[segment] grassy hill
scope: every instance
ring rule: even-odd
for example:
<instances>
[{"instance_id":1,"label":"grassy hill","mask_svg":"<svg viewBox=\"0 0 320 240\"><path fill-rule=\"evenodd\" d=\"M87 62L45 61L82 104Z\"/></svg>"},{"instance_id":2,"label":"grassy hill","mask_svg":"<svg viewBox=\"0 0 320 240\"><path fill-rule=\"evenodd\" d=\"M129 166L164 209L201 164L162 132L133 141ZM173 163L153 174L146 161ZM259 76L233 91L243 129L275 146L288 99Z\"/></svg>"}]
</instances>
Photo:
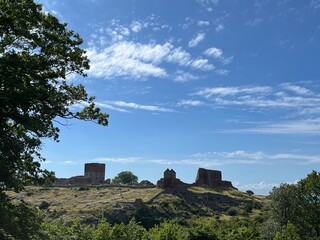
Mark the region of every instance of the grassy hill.
<instances>
[{"instance_id":1,"label":"grassy hill","mask_svg":"<svg viewBox=\"0 0 320 240\"><path fill-rule=\"evenodd\" d=\"M96 223L103 217L111 223L129 222L133 217L144 226L149 228L165 219L177 219L182 221L196 217L207 216L215 216L225 218L232 216L258 216L262 212L262 207L267 200L265 197L261 196L250 195L233 189L216 189L200 187L190 187L184 191L167 191L157 188L131 188L123 186L118 187L39 187L32 186L19 193L9 192L7 193L13 201L23 201L35 204L46 213L47 220L52 221L56 221L63 220L68 222L78 218L80 222L89 224Z\"/></svg>"}]
</instances>

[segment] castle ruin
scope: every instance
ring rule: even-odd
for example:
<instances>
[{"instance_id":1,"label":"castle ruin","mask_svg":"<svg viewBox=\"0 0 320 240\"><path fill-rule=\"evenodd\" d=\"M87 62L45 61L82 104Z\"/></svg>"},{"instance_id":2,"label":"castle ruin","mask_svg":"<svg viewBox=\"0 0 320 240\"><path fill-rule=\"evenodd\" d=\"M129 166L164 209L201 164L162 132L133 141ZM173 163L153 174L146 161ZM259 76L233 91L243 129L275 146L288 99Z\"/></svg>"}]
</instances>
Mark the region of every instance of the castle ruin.
<instances>
[{"instance_id":1,"label":"castle ruin","mask_svg":"<svg viewBox=\"0 0 320 240\"><path fill-rule=\"evenodd\" d=\"M84 175L82 176L75 176L68 178L57 178L54 184L55 185L73 185L77 186L93 184L94 185L100 184L107 183L105 180L105 164L101 163L86 163L84 167Z\"/></svg>"},{"instance_id":2,"label":"castle ruin","mask_svg":"<svg viewBox=\"0 0 320 240\"><path fill-rule=\"evenodd\" d=\"M164 173L164 177L157 181L157 187L164 188L169 188L171 189L184 187L186 184L180 180L181 179L176 178L176 173L172 168L171 170L167 169L166 170Z\"/></svg>"},{"instance_id":3,"label":"castle ruin","mask_svg":"<svg viewBox=\"0 0 320 240\"><path fill-rule=\"evenodd\" d=\"M202 168L199 168L198 171L197 176L195 181L195 185L202 186L200 185L205 185L211 187L219 187L234 188L231 182L222 180L222 175L221 171L215 170L210 170Z\"/></svg>"},{"instance_id":4,"label":"castle ruin","mask_svg":"<svg viewBox=\"0 0 320 240\"><path fill-rule=\"evenodd\" d=\"M92 184L100 184L104 182L105 180L105 164L99 163L86 163L85 166L84 173L84 177L86 178L90 178Z\"/></svg>"},{"instance_id":5,"label":"castle ruin","mask_svg":"<svg viewBox=\"0 0 320 240\"><path fill-rule=\"evenodd\" d=\"M166 169L164 173L164 177L160 179L157 183L157 187L167 189L182 189L187 187L188 186L206 186L214 188L234 188L231 182L222 180L222 175L221 171L215 170L210 170L202 168L198 168L197 176L194 184L188 184L183 182L179 179L176 178L176 173L172 168L171 170L167 169Z\"/></svg>"}]
</instances>

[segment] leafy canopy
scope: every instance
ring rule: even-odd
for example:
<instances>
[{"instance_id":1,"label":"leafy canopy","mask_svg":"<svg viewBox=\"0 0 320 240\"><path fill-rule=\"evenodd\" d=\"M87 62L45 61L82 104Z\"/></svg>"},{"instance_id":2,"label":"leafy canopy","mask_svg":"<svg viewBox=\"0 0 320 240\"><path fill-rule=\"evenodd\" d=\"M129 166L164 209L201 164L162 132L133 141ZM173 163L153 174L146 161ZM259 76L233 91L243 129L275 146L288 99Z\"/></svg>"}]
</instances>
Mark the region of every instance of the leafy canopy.
<instances>
[{"instance_id":1,"label":"leafy canopy","mask_svg":"<svg viewBox=\"0 0 320 240\"><path fill-rule=\"evenodd\" d=\"M40 154L42 138L51 138L58 142L59 135L58 120L74 118L89 121L93 121L104 126L108 125L108 114L103 113L95 106L93 97L89 97L82 85L75 85L66 80L72 74L86 75L85 70L89 69L89 61L80 46L83 42L79 35L71 30L67 30L67 23L60 23L58 19L50 14L42 12L42 7L31 0L0 0L0 191L11 188L19 191L26 183L43 183L48 177L52 177L54 173L41 169L40 162L45 159ZM71 111L70 106L79 103L85 107L80 111Z\"/></svg>"},{"instance_id":2,"label":"leafy canopy","mask_svg":"<svg viewBox=\"0 0 320 240\"><path fill-rule=\"evenodd\" d=\"M312 171L307 177L301 180L296 184L282 184L278 187L275 187L270 194L270 197L272 201L271 208L272 217L282 226L286 226L291 231L287 223L293 224L298 234L304 239L308 237L320 237L320 172Z\"/></svg>"},{"instance_id":3,"label":"leafy canopy","mask_svg":"<svg viewBox=\"0 0 320 240\"><path fill-rule=\"evenodd\" d=\"M118 184L124 184L133 185L138 183L138 177L134 175L131 171L122 171L124 172L120 172L112 181L113 183Z\"/></svg>"}]
</instances>

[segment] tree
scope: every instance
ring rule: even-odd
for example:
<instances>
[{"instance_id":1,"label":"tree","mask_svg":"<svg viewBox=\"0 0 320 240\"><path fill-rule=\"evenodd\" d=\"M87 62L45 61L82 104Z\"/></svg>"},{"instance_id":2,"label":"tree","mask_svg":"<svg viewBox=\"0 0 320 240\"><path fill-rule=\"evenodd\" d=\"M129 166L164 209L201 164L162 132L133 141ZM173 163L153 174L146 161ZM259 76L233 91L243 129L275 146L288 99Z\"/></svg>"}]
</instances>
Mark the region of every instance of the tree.
<instances>
[{"instance_id":1,"label":"tree","mask_svg":"<svg viewBox=\"0 0 320 240\"><path fill-rule=\"evenodd\" d=\"M272 210L272 216L282 227L287 226L288 222L294 225L300 237L304 239L308 237L320 237L320 173L315 171L314 171L305 178L301 180L296 184L281 184L279 188L274 188L270 194Z\"/></svg>"},{"instance_id":2,"label":"tree","mask_svg":"<svg viewBox=\"0 0 320 240\"><path fill-rule=\"evenodd\" d=\"M295 226L289 222L288 222L285 228L282 232L277 232L275 236L274 240L300 240L300 238L298 234Z\"/></svg>"},{"instance_id":3,"label":"tree","mask_svg":"<svg viewBox=\"0 0 320 240\"><path fill-rule=\"evenodd\" d=\"M112 183L119 184L126 184L131 185L138 184L138 177L134 175L131 171L122 171L124 172L120 172L112 181Z\"/></svg>"},{"instance_id":4,"label":"tree","mask_svg":"<svg viewBox=\"0 0 320 240\"><path fill-rule=\"evenodd\" d=\"M314 231L316 232L316 236L320 238L320 172L312 171L311 173L307 175L307 177L303 179L298 182L298 186L301 190L303 197L304 202L303 203L303 207L305 215L306 221L312 226Z\"/></svg>"},{"instance_id":5,"label":"tree","mask_svg":"<svg viewBox=\"0 0 320 240\"><path fill-rule=\"evenodd\" d=\"M154 184L148 180L143 180L141 181L140 181L139 185L142 186L154 186Z\"/></svg>"},{"instance_id":6,"label":"tree","mask_svg":"<svg viewBox=\"0 0 320 240\"><path fill-rule=\"evenodd\" d=\"M272 216L278 223L281 227L287 226L288 221L295 226L300 236L308 234L309 230L309 224L306 222L303 205L303 196L300 188L295 184L282 184L278 187L275 187L270 194L271 201L271 212Z\"/></svg>"},{"instance_id":7,"label":"tree","mask_svg":"<svg viewBox=\"0 0 320 240\"><path fill-rule=\"evenodd\" d=\"M89 61L85 55L85 51L79 47L83 42L79 35L73 31L67 29L67 24L59 22L57 18L47 13L42 12L42 6L33 2L33 0L0 0L0 142L0 192L7 189L21 190L26 183L43 183L48 177L52 177L54 173L41 169L40 161L46 160L40 154L42 138L51 138L58 142L59 134L59 128L57 124L67 125L67 120L73 118L96 122L102 125L108 125L108 114L103 113L95 106L93 97L89 97L82 85L75 85L66 80L70 74L86 75L85 70L89 69ZM79 103L84 107L79 111L72 111L69 107Z\"/></svg>"}]
</instances>

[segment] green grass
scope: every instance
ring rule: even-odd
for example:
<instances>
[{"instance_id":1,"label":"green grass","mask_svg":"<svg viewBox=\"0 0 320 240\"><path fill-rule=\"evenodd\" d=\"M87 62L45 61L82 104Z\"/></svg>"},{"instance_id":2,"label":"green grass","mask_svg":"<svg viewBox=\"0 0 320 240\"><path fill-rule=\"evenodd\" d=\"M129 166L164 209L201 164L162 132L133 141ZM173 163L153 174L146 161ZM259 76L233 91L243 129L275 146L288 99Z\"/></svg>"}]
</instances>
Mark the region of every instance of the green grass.
<instances>
[{"instance_id":1,"label":"green grass","mask_svg":"<svg viewBox=\"0 0 320 240\"><path fill-rule=\"evenodd\" d=\"M200 187L190 187L187 192L180 192L173 194L158 188L151 188L139 189L123 187L91 187L87 188L71 187L38 187L32 186L19 193L7 192L12 201L18 201L23 200L41 207L46 214L48 220L61 220L70 221L77 218L86 223L95 223L103 216L111 222L115 222L128 221L139 214L139 209L143 208L142 212L149 214L149 219L158 218L156 219L191 218L202 216L212 216L216 215L227 216L229 207L235 207L239 209L244 209L245 204L249 201L254 201L263 204L267 201L265 197L261 196L249 196L249 194L229 189L216 189ZM252 213L245 213L251 215L258 215L261 209L253 209ZM142 204L135 204L136 199L142 199ZM245 211L241 210L240 215Z\"/></svg>"}]
</instances>

